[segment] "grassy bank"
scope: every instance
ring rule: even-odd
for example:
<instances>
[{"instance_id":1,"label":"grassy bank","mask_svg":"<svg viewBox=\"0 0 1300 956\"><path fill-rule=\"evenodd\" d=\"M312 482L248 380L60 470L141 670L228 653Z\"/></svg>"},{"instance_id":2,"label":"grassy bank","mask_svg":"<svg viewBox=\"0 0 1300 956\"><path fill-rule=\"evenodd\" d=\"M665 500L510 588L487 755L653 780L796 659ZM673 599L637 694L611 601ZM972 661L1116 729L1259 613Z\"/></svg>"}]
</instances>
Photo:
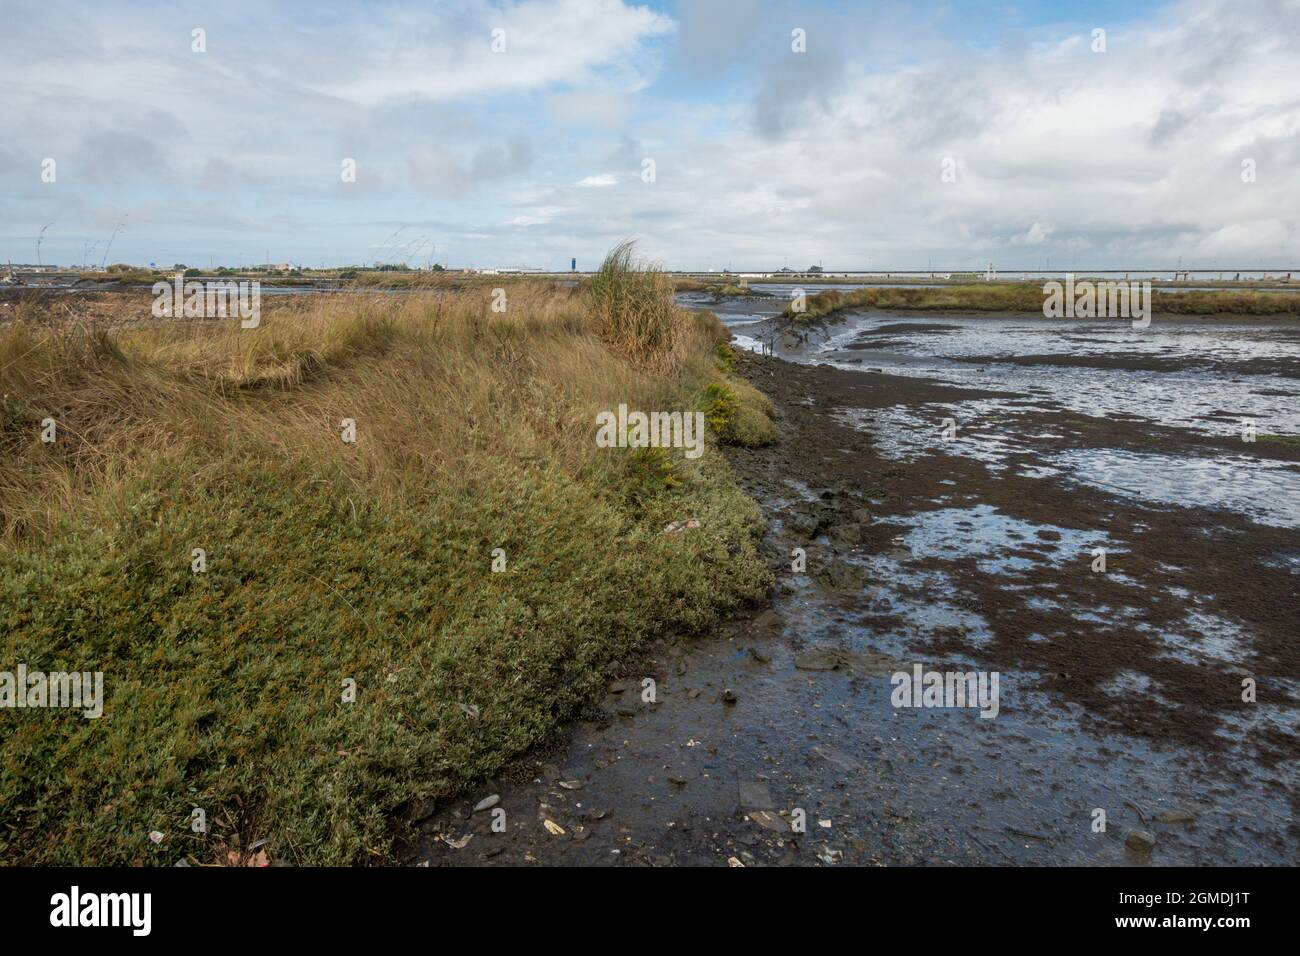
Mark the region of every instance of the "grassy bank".
<instances>
[{"instance_id":1,"label":"grassy bank","mask_svg":"<svg viewBox=\"0 0 1300 956\"><path fill-rule=\"evenodd\" d=\"M600 286L580 293L546 286L513 286L505 313L492 312L489 294L340 298L283 304L250 331L229 320L137 324L109 333L15 322L0 329L0 670L103 671L106 703L100 720L59 709L0 710L0 862L114 864L232 861L262 838L270 858L299 863L382 862L411 808L456 793L544 738L598 687L606 674L650 636L703 631L769 586L755 548L759 511L737 488L715 447L692 461L676 450L597 448L593 435L599 410L701 408L711 420L710 440L765 441L772 432L760 398L730 374L718 322L672 308L664 279L619 253ZM666 524L696 518L699 528L665 535ZM208 833L191 831L192 809L206 811ZM44 418L58 423L53 444L39 441ZM356 443L341 440L342 419L355 420ZM194 548L206 551L206 572L192 570ZM504 552L505 570L493 571L493 549ZM355 703L343 702L346 681L355 681Z\"/></svg>"},{"instance_id":2,"label":"grassy bank","mask_svg":"<svg viewBox=\"0 0 1300 956\"><path fill-rule=\"evenodd\" d=\"M806 297L806 312L795 314L789 306L784 314L795 321L810 322L854 309L1035 313L1041 315L1045 298L1042 284L979 283L941 288L890 288L868 287L846 292L831 290ZM1233 291L1194 291L1175 293L1152 292L1152 309L1155 315L1300 315L1300 292Z\"/></svg>"}]
</instances>

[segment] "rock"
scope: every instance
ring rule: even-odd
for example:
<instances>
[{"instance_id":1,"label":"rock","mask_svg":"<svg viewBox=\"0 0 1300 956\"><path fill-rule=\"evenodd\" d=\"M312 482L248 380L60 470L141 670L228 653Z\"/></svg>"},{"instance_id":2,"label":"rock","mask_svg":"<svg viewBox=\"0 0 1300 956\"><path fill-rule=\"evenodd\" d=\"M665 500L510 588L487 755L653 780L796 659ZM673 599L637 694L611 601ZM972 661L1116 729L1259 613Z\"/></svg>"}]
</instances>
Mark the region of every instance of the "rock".
<instances>
[{"instance_id":1,"label":"rock","mask_svg":"<svg viewBox=\"0 0 1300 956\"><path fill-rule=\"evenodd\" d=\"M794 663L797 669L817 671L827 671L834 670L841 666L840 650L832 648L815 648L795 654Z\"/></svg>"},{"instance_id":2,"label":"rock","mask_svg":"<svg viewBox=\"0 0 1300 956\"><path fill-rule=\"evenodd\" d=\"M1154 815L1153 819L1157 822L1164 823L1177 823L1190 822L1195 820L1195 814L1188 811L1176 809L1161 811Z\"/></svg>"},{"instance_id":3,"label":"rock","mask_svg":"<svg viewBox=\"0 0 1300 956\"><path fill-rule=\"evenodd\" d=\"M752 621L751 632L773 635L780 635L784 629L784 619L774 611L769 609L760 614Z\"/></svg>"},{"instance_id":4,"label":"rock","mask_svg":"<svg viewBox=\"0 0 1300 956\"><path fill-rule=\"evenodd\" d=\"M500 796L497 794L492 794L477 802L474 808L474 812L481 812L490 809L495 806L500 802Z\"/></svg>"},{"instance_id":5,"label":"rock","mask_svg":"<svg viewBox=\"0 0 1300 956\"><path fill-rule=\"evenodd\" d=\"M724 703L731 704L735 704L737 701L737 697L733 690L729 688L727 688L722 691L721 698Z\"/></svg>"},{"instance_id":6,"label":"rock","mask_svg":"<svg viewBox=\"0 0 1300 956\"><path fill-rule=\"evenodd\" d=\"M557 783L562 789L569 790L578 790L582 789L582 783L575 779L567 779L565 780L561 780Z\"/></svg>"},{"instance_id":7,"label":"rock","mask_svg":"<svg viewBox=\"0 0 1300 956\"><path fill-rule=\"evenodd\" d=\"M634 717L636 713L635 708L627 705L620 705L615 708L615 712L618 716L627 718Z\"/></svg>"},{"instance_id":8,"label":"rock","mask_svg":"<svg viewBox=\"0 0 1300 956\"><path fill-rule=\"evenodd\" d=\"M820 525L818 518L804 512L792 512L783 517L784 527L793 534L808 539L815 537Z\"/></svg>"},{"instance_id":9,"label":"rock","mask_svg":"<svg viewBox=\"0 0 1300 956\"><path fill-rule=\"evenodd\" d=\"M833 547L839 550L848 550L858 545L862 539L862 525L855 523L842 523L831 527L828 532L828 538Z\"/></svg>"},{"instance_id":10,"label":"rock","mask_svg":"<svg viewBox=\"0 0 1300 956\"><path fill-rule=\"evenodd\" d=\"M797 669L816 671L825 671L845 669L864 674L875 675L890 673L897 669L897 662L885 655L872 651L855 652L844 648L823 646L808 649L796 655L794 662Z\"/></svg>"},{"instance_id":11,"label":"rock","mask_svg":"<svg viewBox=\"0 0 1300 956\"><path fill-rule=\"evenodd\" d=\"M774 810L774 804L768 788L765 783L757 781L743 781L738 784L739 799L740 805L744 810Z\"/></svg>"},{"instance_id":12,"label":"rock","mask_svg":"<svg viewBox=\"0 0 1300 956\"><path fill-rule=\"evenodd\" d=\"M669 783L677 787L685 787L688 782L686 778L676 775L669 775L668 778Z\"/></svg>"},{"instance_id":13,"label":"rock","mask_svg":"<svg viewBox=\"0 0 1300 956\"><path fill-rule=\"evenodd\" d=\"M861 768L861 764L849 755L825 745L818 745L813 748L813 752L841 770L847 772L852 772Z\"/></svg>"},{"instance_id":14,"label":"rock","mask_svg":"<svg viewBox=\"0 0 1300 956\"><path fill-rule=\"evenodd\" d=\"M766 810L755 810L748 813L750 820L767 829L778 832L787 833L791 830L789 823L777 814Z\"/></svg>"},{"instance_id":15,"label":"rock","mask_svg":"<svg viewBox=\"0 0 1300 956\"><path fill-rule=\"evenodd\" d=\"M813 575L819 585L830 591L860 591L866 586L866 573L864 569L840 560L823 561L817 562Z\"/></svg>"},{"instance_id":16,"label":"rock","mask_svg":"<svg viewBox=\"0 0 1300 956\"><path fill-rule=\"evenodd\" d=\"M413 824L419 824L433 816L437 810L437 804L436 800L430 799L424 799L415 804L411 812L410 819Z\"/></svg>"},{"instance_id":17,"label":"rock","mask_svg":"<svg viewBox=\"0 0 1300 956\"><path fill-rule=\"evenodd\" d=\"M1130 830L1126 837L1125 844L1129 849L1142 853L1149 853L1154 847L1156 843L1156 837L1146 830Z\"/></svg>"}]
</instances>

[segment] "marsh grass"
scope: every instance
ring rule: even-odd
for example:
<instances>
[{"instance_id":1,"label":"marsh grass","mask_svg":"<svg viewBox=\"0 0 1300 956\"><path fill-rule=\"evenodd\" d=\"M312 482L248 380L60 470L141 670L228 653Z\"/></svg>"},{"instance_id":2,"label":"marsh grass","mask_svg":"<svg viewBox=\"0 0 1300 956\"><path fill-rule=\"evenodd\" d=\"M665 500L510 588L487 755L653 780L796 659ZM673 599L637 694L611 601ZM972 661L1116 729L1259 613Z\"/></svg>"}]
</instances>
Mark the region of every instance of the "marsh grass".
<instances>
[{"instance_id":1,"label":"marsh grass","mask_svg":"<svg viewBox=\"0 0 1300 956\"><path fill-rule=\"evenodd\" d=\"M978 283L969 285L937 288L896 288L866 287L847 292L830 290L807 297L805 313L795 313L790 306L783 314L794 322L807 323L853 309L912 310L1036 313L1041 314L1045 299L1041 283ZM1300 293L1225 290L1210 291L1166 292L1152 291L1152 310L1157 315L1300 315Z\"/></svg>"},{"instance_id":2,"label":"marsh grass","mask_svg":"<svg viewBox=\"0 0 1300 956\"><path fill-rule=\"evenodd\" d=\"M527 282L512 288L508 313L493 314L486 289L451 294L320 298L277 306L254 331L233 320L139 323L104 332L83 324L47 328L16 322L0 329L0 668L103 670L107 701L101 720L57 710L0 710L0 859L8 863L160 865L224 860L227 847L266 837L271 858L306 864L384 862L411 808L458 794L550 734L648 637L703 631L768 588L769 575L756 550L760 512L737 488L716 450L689 461L679 452L596 448L595 412L616 407L693 408L711 382L736 391L714 348L724 336L716 319L667 310L661 276L642 271L621 251L590 295ZM665 524L689 516L701 525L685 535L662 535ZM42 445L38 430L43 417L58 420L58 441ZM189 830L193 807L207 811L209 834ZM207 573L191 572L192 548L207 551ZM355 419L358 442L341 441L341 419ZM341 703L344 679L357 681L357 702ZM505 549L507 570L491 572L492 549Z\"/></svg>"},{"instance_id":3,"label":"marsh grass","mask_svg":"<svg viewBox=\"0 0 1300 956\"><path fill-rule=\"evenodd\" d=\"M624 241L611 250L589 284L594 328L614 352L634 364L652 370L663 370L680 364L684 353L692 345L689 334L690 314L673 306L674 282L655 266L637 261L634 242Z\"/></svg>"}]
</instances>

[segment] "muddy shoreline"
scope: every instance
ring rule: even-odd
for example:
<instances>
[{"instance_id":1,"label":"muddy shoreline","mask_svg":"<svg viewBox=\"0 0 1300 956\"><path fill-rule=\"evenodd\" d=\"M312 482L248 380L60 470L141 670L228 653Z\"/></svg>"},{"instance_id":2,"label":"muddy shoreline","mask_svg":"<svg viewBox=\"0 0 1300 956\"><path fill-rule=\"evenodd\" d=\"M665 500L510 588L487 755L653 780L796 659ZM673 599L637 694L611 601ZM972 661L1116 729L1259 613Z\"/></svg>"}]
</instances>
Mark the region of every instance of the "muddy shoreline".
<instances>
[{"instance_id":1,"label":"muddy shoreline","mask_svg":"<svg viewBox=\"0 0 1300 956\"><path fill-rule=\"evenodd\" d=\"M1233 510L1173 507L1031 474L1056 448L1158 448L1170 454L1229 453L1229 443L1139 421L1025 407L1011 420L981 422L983 429L1014 428L1035 438L999 464L942 452L939 437L944 408L993 393L929 380L740 354L738 368L774 400L780 438L772 447L726 451L738 478L770 520L763 547L779 583L771 606L707 639L653 648L543 754L534 754L459 803L429 809L403 859L415 865L677 865L1294 863L1297 857L1296 688L1300 686L1295 528L1264 526ZM919 663L928 668L997 670L1002 676L1002 713L988 721L969 710L900 710L890 706L890 672ZM934 451L904 462L884 455L873 413L900 405L933 417ZM1295 446L1277 445L1260 451L1288 463L1300 458ZM1245 678L1258 682L1260 704L1240 699ZM1106 572L1093 571L1094 547L1107 549ZM792 570L795 548L802 548L807 568ZM643 699L646 678L654 681L654 701ZM1134 830L1155 841L1129 845ZM1098 809L1109 824L1095 831Z\"/></svg>"}]
</instances>

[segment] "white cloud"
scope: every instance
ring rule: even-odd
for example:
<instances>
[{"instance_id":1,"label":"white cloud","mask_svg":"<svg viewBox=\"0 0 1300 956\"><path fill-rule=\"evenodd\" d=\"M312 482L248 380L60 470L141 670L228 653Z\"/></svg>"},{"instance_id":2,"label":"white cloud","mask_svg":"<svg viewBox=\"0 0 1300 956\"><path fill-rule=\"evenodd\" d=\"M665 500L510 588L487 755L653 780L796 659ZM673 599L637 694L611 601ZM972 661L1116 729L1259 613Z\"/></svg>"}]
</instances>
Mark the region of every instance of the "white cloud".
<instances>
[{"instance_id":1,"label":"white cloud","mask_svg":"<svg viewBox=\"0 0 1300 956\"><path fill-rule=\"evenodd\" d=\"M452 0L434 5L377 4L361 16L316 17L254 5L186 7L165 21L129 3L20 3L0 39L0 85L6 89L6 141L0 148L0 258L30 259L36 229L55 220L42 249L67 262L129 211L129 225L113 253L163 261L169 254L146 243L177 242L176 262L207 252L293 258L299 244L332 261L354 261L404 222L460 263L591 260L625 235L641 236L645 252L675 267L825 262L827 267L1021 267L1078 260L1079 266L1243 258L1242 266L1300 258L1300 13L1297 0L1185 0L1134 22L1108 24L1107 53L1093 54L1085 35L1047 29L980 48L920 17L879 15L849 4L809 9L809 53L796 57L772 37L775 0L748 0L743 24L728 7L684 6L682 25L631 0ZM186 21L208 26L208 53L191 54ZM37 163L45 155L59 159L58 186L42 186ZM339 183L341 158L357 159L357 183ZM957 183L939 179L944 156L959 158ZM490 30L504 26L508 52L492 54ZM641 159L656 159L656 183L641 181ZM1241 181L1243 158L1256 160L1256 182Z\"/></svg>"},{"instance_id":2,"label":"white cloud","mask_svg":"<svg viewBox=\"0 0 1300 956\"><path fill-rule=\"evenodd\" d=\"M326 86L327 93L367 105L408 97L448 100L492 92L538 89L554 84L570 85L587 81L598 71L633 89L645 83L639 49L644 41L671 33L673 20L644 7L627 5L621 0L527 0L499 5L480 0L468 0L444 10L435 4L409 10L382 11L365 21L356 38L366 55L353 72Z\"/></svg>"}]
</instances>

